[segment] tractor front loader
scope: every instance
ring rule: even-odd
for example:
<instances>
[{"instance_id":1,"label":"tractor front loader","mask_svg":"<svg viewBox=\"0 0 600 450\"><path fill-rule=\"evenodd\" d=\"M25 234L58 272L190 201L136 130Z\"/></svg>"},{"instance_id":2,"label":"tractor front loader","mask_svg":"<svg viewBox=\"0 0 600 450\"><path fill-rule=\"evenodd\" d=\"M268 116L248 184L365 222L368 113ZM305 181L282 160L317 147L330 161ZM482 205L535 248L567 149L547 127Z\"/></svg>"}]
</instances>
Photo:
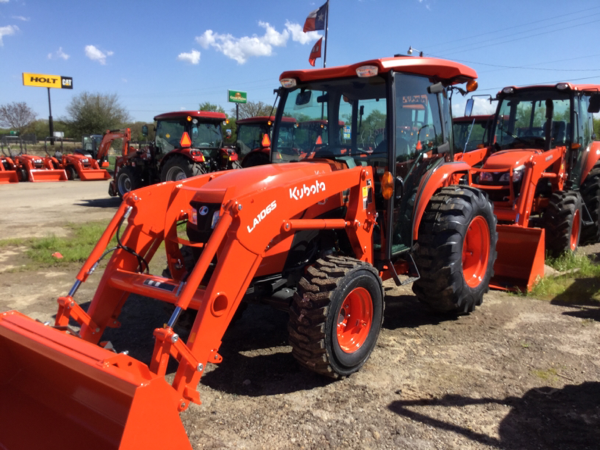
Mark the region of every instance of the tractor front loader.
<instances>
[{"instance_id":1,"label":"tractor front loader","mask_svg":"<svg viewBox=\"0 0 600 450\"><path fill-rule=\"evenodd\" d=\"M12 450L22 448L76 448L191 448L177 414L201 400L197 387L208 363L219 364L222 337L243 301L263 302L289 311L289 340L294 358L306 368L332 378L346 377L359 370L367 361L376 344L384 313L383 280L393 278L398 285L412 282L417 298L436 311L468 313L481 303L492 275L496 245L495 218L487 195L470 186L470 165L453 161L449 91L462 82L474 89L476 73L464 65L432 58L393 57L343 67L282 73L281 99L273 127L272 163L236 171L222 171L150 186L125 194L123 203L79 273L71 291L60 299L55 322L43 324L12 310L0 315L0 447ZM153 357L143 362L115 350L102 337L107 328L126 327L119 315L131 293L173 304L173 313L156 323ZM304 148L278 137L284 118L296 115L313 120L328 120L326 145L321 137ZM87 311L74 300L79 287L95 271L103 257L113 252ZM151 274L148 264L164 241L169 276ZM186 310L197 312L186 343L173 328ZM367 127L386 130L384 141L359 143L359 136L376 136ZM408 142L396 132L408 126L422 129ZM171 384L165 378L171 358L179 363ZM186 224L187 238L178 235L178 226ZM342 116L349 125L342 134L339 125ZM45 432L27 432L32 422ZM115 248L106 249L115 234L118 242Z\"/></svg>"},{"instance_id":2,"label":"tractor front loader","mask_svg":"<svg viewBox=\"0 0 600 450\"><path fill-rule=\"evenodd\" d=\"M54 167L60 170L64 170L69 180L79 179L82 181L107 180L111 178L110 174L106 170L102 169L97 161L89 156L80 153L68 154L64 153L64 148L62 138L60 141L60 150L56 148L54 152L51 156L46 142L51 139L47 137L44 143L44 149L49 158L51 158Z\"/></svg>"},{"instance_id":3,"label":"tractor front loader","mask_svg":"<svg viewBox=\"0 0 600 450\"><path fill-rule=\"evenodd\" d=\"M480 167L473 170L476 186L487 193L494 204L494 210L498 220L498 254L492 286L502 289L530 290L537 280L544 275L545 252L555 257L576 250L580 242L596 242L599 236L600 200L600 142L594 137L592 114L600 110L600 86L559 83L551 86L506 87L498 95L498 108L492 124L490 155Z\"/></svg>"}]
</instances>

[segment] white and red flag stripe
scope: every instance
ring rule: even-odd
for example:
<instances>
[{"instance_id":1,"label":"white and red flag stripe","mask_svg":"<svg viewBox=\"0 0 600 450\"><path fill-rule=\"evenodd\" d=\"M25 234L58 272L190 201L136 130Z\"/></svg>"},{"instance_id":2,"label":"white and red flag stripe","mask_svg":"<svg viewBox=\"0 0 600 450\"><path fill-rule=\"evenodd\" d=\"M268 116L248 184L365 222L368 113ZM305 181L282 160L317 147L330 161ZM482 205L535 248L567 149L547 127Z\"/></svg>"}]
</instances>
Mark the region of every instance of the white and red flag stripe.
<instances>
[{"instance_id":1,"label":"white and red flag stripe","mask_svg":"<svg viewBox=\"0 0 600 450\"><path fill-rule=\"evenodd\" d=\"M325 30L325 19L328 12L328 3L325 3L324 5L317 9L309 13L304 25L303 31L306 32L321 30Z\"/></svg>"}]
</instances>

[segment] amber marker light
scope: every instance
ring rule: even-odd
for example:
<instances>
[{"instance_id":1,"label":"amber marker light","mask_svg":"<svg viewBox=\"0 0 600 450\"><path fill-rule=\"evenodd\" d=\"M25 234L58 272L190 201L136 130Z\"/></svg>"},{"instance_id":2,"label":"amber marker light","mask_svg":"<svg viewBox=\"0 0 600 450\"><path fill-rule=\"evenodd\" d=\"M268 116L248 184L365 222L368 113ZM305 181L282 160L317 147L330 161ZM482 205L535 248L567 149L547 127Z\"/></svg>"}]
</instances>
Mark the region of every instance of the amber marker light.
<instances>
[{"instance_id":1,"label":"amber marker light","mask_svg":"<svg viewBox=\"0 0 600 450\"><path fill-rule=\"evenodd\" d=\"M388 171L385 171L382 177L381 182L382 195L384 199L388 200L392 197L394 188L394 182L392 174Z\"/></svg>"},{"instance_id":2,"label":"amber marker light","mask_svg":"<svg viewBox=\"0 0 600 450\"><path fill-rule=\"evenodd\" d=\"M467 87L467 92L474 92L478 87L478 83L477 81L473 79L468 81L467 84L466 89Z\"/></svg>"}]
</instances>

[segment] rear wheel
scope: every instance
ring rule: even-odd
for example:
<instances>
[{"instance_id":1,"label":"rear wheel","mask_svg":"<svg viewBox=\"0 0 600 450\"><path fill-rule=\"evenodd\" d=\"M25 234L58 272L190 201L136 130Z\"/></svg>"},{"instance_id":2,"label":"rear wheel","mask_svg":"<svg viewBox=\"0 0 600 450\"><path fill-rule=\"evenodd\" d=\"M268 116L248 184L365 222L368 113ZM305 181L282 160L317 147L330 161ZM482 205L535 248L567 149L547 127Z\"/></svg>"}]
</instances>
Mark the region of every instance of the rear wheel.
<instances>
[{"instance_id":1,"label":"rear wheel","mask_svg":"<svg viewBox=\"0 0 600 450\"><path fill-rule=\"evenodd\" d=\"M310 370L329 377L336 378L347 376L359 370L369 357L376 343L383 322L384 296L381 280L376 270L370 264L348 257L327 256L316 261L301 280L291 308L288 328L292 354L299 363Z\"/></svg>"},{"instance_id":2,"label":"rear wheel","mask_svg":"<svg viewBox=\"0 0 600 450\"><path fill-rule=\"evenodd\" d=\"M600 163L597 163L587 176L580 190L583 200L590 214L593 223L586 226L582 225L580 240L580 244L591 244L600 241Z\"/></svg>"},{"instance_id":3,"label":"rear wheel","mask_svg":"<svg viewBox=\"0 0 600 450\"><path fill-rule=\"evenodd\" d=\"M246 158L243 160L242 165L243 168L269 164L270 164L270 159L265 153L261 152L253 152L248 154Z\"/></svg>"},{"instance_id":4,"label":"rear wheel","mask_svg":"<svg viewBox=\"0 0 600 450\"><path fill-rule=\"evenodd\" d=\"M135 171L132 167L128 166L124 166L119 169L116 181L118 195L122 198L126 194L131 191L142 187L142 181L137 175Z\"/></svg>"},{"instance_id":5,"label":"rear wheel","mask_svg":"<svg viewBox=\"0 0 600 450\"><path fill-rule=\"evenodd\" d=\"M166 162L161 171L161 181L180 181L184 179L206 173L205 169L201 164L197 164L182 156L174 156Z\"/></svg>"},{"instance_id":6,"label":"rear wheel","mask_svg":"<svg viewBox=\"0 0 600 450\"><path fill-rule=\"evenodd\" d=\"M491 204L485 194L478 190L467 186L453 186L444 188L431 198L423 216L419 229L419 238L415 253L417 266L422 277L413 284L413 290L419 300L438 312L470 312L482 303L483 296L489 289L489 282L493 274L493 266L496 259L496 244L497 240L496 221Z\"/></svg>"},{"instance_id":7,"label":"rear wheel","mask_svg":"<svg viewBox=\"0 0 600 450\"><path fill-rule=\"evenodd\" d=\"M553 257L557 257L563 254L575 252L579 244L581 230L582 206L582 201L581 197L577 192L571 191L559 191L552 194L547 208L543 216L543 227L545 230L545 242L547 252Z\"/></svg>"}]
</instances>

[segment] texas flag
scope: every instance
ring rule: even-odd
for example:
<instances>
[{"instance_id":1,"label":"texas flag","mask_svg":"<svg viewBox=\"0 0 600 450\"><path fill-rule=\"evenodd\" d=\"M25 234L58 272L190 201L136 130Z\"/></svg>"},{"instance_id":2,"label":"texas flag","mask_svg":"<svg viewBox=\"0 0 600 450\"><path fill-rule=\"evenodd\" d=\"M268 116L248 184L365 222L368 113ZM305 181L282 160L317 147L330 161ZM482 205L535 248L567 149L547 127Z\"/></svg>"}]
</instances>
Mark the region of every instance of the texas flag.
<instances>
[{"instance_id":1,"label":"texas flag","mask_svg":"<svg viewBox=\"0 0 600 450\"><path fill-rule=\"evenodd\" d=\"M307 32L325 29L325 18L328 12L328 2L319 8L309 13L309 14L304 25L303 31L306 33Z\"/></svg>"},{"instance_id":2,"label":"texas flag","mask_svg":"<svg viewBox=\"0 0 600 450\"><path fill-rule=\"evenodd\" d=\"M312 49L309 58L309 62L313 67L315 66L315 62L317 58L321 57L321 51L323 38L320 38L315 44Z\"/></svg>"}]
</instances>

